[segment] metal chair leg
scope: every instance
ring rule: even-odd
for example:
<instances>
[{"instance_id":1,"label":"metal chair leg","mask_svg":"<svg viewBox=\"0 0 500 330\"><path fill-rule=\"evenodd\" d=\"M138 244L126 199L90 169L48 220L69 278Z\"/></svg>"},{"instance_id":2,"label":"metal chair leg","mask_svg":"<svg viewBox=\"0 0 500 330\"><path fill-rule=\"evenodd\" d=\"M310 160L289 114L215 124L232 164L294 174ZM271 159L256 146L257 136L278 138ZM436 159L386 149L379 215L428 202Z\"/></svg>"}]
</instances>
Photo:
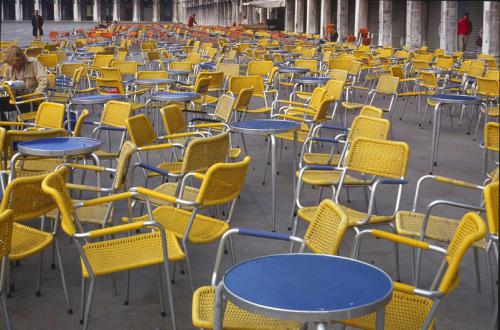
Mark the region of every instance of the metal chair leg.
<instances>
[{"instance_id":1,"label":"metal chair leg","mask_svg":"<svg viewBox=\"0 0 500 330\"><path fill-rule=\"evenodd\" d=\"M130 272L128 269L125 273L125 296L124 305L129 305L130 289Z\"/></svg>"},{"instance_id":2,"label":"metal chair leg","mask_svg":"<svg viewBox=\"0 0 500 330\"><path fill-rule=\"evenodd\" d=\"M81 292L80 311L80 318L79 322L83 325L85 312L84 311L85 304L86 288L86 280L82 275L81 286Z\"/></svg>"},{"instance_id":3,"label":"metal chair leg","mask_svg":"<svg viewBox=\"0 0 500 330\"><path fill-rule=\"evenodd\" d=\"M192 291L193 293L194 291L194 282L193 282L191 269L189 257L189 253L187 247L187 245L185 241L182 241L183 249L185 253L186 257L185 259L186 269L190 283L190 284Z\"/></svg>"},{"instance_id":4,"label":"metal chair leg","mask_svg":"<svg viewBox=\"0 0 500 330\"><path fill-rule=\"evenodd\" d=\"M83 330L87 330L90 318L91 309L92 305L94 291L95 283L95 278L90 277L90 282L89 289L87 295L87 301L86 303L84 317Z\"/></svg>"},{"instance_id":5,"label":"metal chair leg","mask_svg":"<svg viewBox=\"0 0 500 330\"><path fill-rule=\"evenodd\" d=\"M164 317L166 316L166 309L164 293L163 275L164 271L161 263L160 265L159 263L158 268L159 292L159 296L161 308L161 316Z\"/></svg>"},{"instance_id":6,"label":"metal chair leg","mask_svg":"<svg viewBox=\"0 0 500 330\"><path fill-rule=\"evenodd\" d=\"M479 262L478 249L475 247L473 247L474 261L475 268L476 284L478 293L480 293L482 292L481 285L480 273Z\"/></svg>"},{"instance_id":7,"label":"metal chair leg","mask_svg":"<svg viewBox=\"0 0 500 330\"><path fill-rule=\"evenodd\" d=\"M11 330L12 329L10 320L7 308L7 305L5 297L6 294L5 291L6 276L8 271L8 257L4 257L2 260L1 270L0 277L0 297L1 313L3 316L5 329L7 330Z\"/></svg>"},{"instance_id":8,"label":"metal chair leg","mask_svg":"<svg viewBox=\"0 0 500 330\"><path fill-rule=\"evenodd\" d=\"M37 278L37 288L35 293L36 297L40 297L41 295L41 281L42 273L43 259L43 255L44 251L42 250L40 253L40 258L38 267Z\"/></svg>"},{"instance_id":9,"label":"metal chair leg","mask_svg":"<svg viewBox=\"0 0 500 330\"><path fill-rule=\"evenodd\" d=\"M67 310L68 314L72 314L73 312L69 295L66 279L65 278L64 269L60 252L59 244L58 243L57 238L54 238L54 248L57 259L57 261L59 265L60 273L63 289L65 296L67 306Z\"/></svg>"}]
</instances>

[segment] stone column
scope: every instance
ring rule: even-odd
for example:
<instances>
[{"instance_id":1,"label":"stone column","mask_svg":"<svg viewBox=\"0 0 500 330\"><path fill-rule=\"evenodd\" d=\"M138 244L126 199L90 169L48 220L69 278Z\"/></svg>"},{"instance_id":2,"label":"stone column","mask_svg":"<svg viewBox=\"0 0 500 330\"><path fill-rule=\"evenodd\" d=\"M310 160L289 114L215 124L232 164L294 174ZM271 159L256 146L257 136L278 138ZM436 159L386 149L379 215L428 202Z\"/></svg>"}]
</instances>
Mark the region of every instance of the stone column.
<instances>
[{"instance_id":1,"label":"stone column","mask_svg":"<svg viewBox=\"0 0 500 330\"><path fill-rule=\"evenodd\" d=\"M406 16L406 43L412 49L421 47L422 35L422 26L421 22L422 10L422 3L419 1L407 1Z\"/></svg>"},{"instance_id":2,"label":"stone column","mask_svg":"<svg viewBox=\"0 0 500 330\"><path fill-rule=\"evenodd\" d=\"M232 21L231 25L233 22L236 23L238 26L240 22L239 13L239 5L237 1L233 1L232 4Z\"/></svg>"},{"instance_id":3,"label":"stone column","mask_svg":"<svg viewBox=\"0 0 500 330\"><path fill-rule=\"evenodd\" d=\"M100 0L94 0L93 5L93 17L95 22L99 22L100 20Z\"/></svg>"},{"instance_id":4,"label":"stone column","mask_svg":"<svg viewBox=\"0 0 500 330\"><path fill-rule=\"evenodd\" d=\"M488 54L494 54L498 61L500 53L500 40L498 32L500 28L500 2L492 1L485 1L483 9L483 37L482 52Z\"/></svg>"},{"instance_id":5,"label":"stone column","mask_svg":"<svg viewBox=\"0 0 500 330\"><path fill-rule=\"evenodd\" d=\"M285 30L289 32L293 32L294 30L295 7L295 0L286 0L285 3Z\"/></svg>"},{"instance_id":6,"label":"stone column","mask_svg":"<svg viewBox=\"0 0 500 330\"><path fill-rule=\"evenodd\" d=\"M133 0L133 21L136 22L140 21L140 14L139 9L140 11L139 5L139 1L137 0Z\"/></svg>"},{"instance_id":7,"label":"stone column","mask_svg":"<svg viewBox=\"0 0 500 330\"><path fill-rule=\"evenodd\" d=\"M159 22L159 0L153 0L153 8L152 21L155 22Z\"/></svg>"},{"instance_id":8,"label":"stone column","mask_svg":"<svg viewBox=\"0 0 500 330\"><path fill-rule=\"evenodd\" d=\"M76 23L77 22L81 21L80 4L80 1L78 0L73 0L73 19Z\"/></svg>"},{"instance_id":9,"label":"stone column","mask_svg":"<svg viewBox=\"0 0 500 330\"><path fill-rule=\"evenodd\" d=\"M22 19L22 7L20 1L21 0L15 0L15 20L17 21L21 21Z\"/></svg>"},{"instance_id":10,"label":"stone column","mask_svg":"<svg viewBox=\"0 0 500 330\"><path fill-rule=\"evenodd\" d=\"M321 12L320 29L320 33L322 37L324 34L326 24L328 24L332 23L332 1L334 0L321 0Z\"/></svg>"},{"instance_id":11,"label":"stone column","mask_svg":"<svg viewBox=\"0 0 500 330\"><path fill-rule=\"evenodd\" d=\"M317 8L317 0L307 0L306 19L306 32L311 34L315 34L318 32L317 29L317 14L316 16Z\"/></svg>"},{"instance_id":12,"label":"stone column","mask_svg":"<svg viewBox=\"0 0 500 330\"><path fill-rule=\"evenodd\" d=\"M392 0L381 0L379 3L379 22L378 41L378 45L383 46L387 45L391 45L392 41Z\"/></svg>"},{"instance_id":13,"label":"stone column","mask_svg":"<svg viewBox=\"0 0 500 330\"><path fill-rule=\"evenodd\" d=\"M41 8L42 9L40 5L40 0L34 0L34 10L38 10L40 16L42 16L42 12Z\"/></svg>"},{"instance_id":14,"label":"stone column","mask_svg":"<svg viewBox=\"0 0 500 330\"><path fill-rule=\"evenodd\" d=\"M60 9L60 0L54 0L54 8L53 6L54 12L54 21L59 21L61 20Z\"/></svg>"},{"instance_id":15,"label":"stone column","mask_svg":"<svg viewBox=\"0 0 500 330\"><path fill-rule=\"evenodd\" d=\"M253 24L258 24L259 22L259 13L258 9L252 6L251 8L252 10L252 16Z\"/></svg>"},{"instance_id":16,"label":"stone column","mask_svg":"<svg viewBox=\"0 0 500 330\"><path fill-rule=\"evenodd\" d=\"M457 1L442 1L441 4L441 19L439 32L440 36L440 48L445 49L445 52L452 52L456 51L457 47L457 17L458 5Z\"/></svg>"},{"instance_id":17,"label":"stone column","mask_svg":"<svg viewBox=\"0 0 500 330\"><path fill-rule=\"evenodd\" d=\"M345 39L348 35L348 0L338 0L337 3L337 31L339 35L338 40L339 41L341 41Z\"/></svg>"},{"instance_id":18,"label":"stone column","mask_svg":"<svg viewBox=\"0 0 500 330\"><path fill-rule=\"evenodd\" d=\"M305 0L295 0L295 10L294 27L294 31L296 32L303 33L305 30L303 20L304 16L305 4Z\"/></svg>"},{"instance_id":19,"label":"stone column","mask_svg":"<svg viewBox=\"0 0 500 330\"><path fill-rule=\"evenodd\" d=\"M355 10L354 19L355 17L354 26L354 35L356 35L357 37L360 28L367 28L368 22L368 0L356 0L355 5Z\"/></svg>"},{"instance_id":20,"label":"stone column","mask_svg":"<svg viewBox=\"0 0 500 330\"><path fill-rule=\"evenodd\" d=\"M113 0L113 12L112 17L113 15L113 21L118 21L120 20L119 13L118 4L119 0Z\"/></svg>"}]
</instances>

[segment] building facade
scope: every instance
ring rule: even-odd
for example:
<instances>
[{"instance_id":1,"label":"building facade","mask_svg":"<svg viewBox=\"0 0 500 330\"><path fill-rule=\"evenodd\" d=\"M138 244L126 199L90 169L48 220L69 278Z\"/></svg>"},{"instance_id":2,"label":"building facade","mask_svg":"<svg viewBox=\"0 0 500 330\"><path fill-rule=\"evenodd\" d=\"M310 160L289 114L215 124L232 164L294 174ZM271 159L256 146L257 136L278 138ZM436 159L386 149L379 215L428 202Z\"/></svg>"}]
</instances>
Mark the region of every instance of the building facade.
<instances>
[{"instance_id":1,"label":"building facade","mask_svg":"<svg viewBox=\"0 0 500 330\"><path fill-rule=\"evenodd\" d=\"M457 47L457 21L465 12L469 13L473 26L467 49L499 55L500 1L440 1L424 0L418 1L404 0L282 0L204 0L2 0L2 20L28 20L37 8L45 20L99 21L108 19L112 20L140 22L145 21L186 22L189 15L196 14L198 23L210 25L230 25L242 23L244 15L248 24L256 24L271 19L284 21L285 30L322 35L324 25L332 23L336 25L341 39L349 35L355 35L360 28L367 27L373 34L373 43L381 45L391 44L396 47L408 44L412 47L427 45L430 49L443 48L447 51L455 51ZM283 8L264 8L275 6L277 1ZM482 32L482 39L477 39Z\"/></svg>"}]
</instances>

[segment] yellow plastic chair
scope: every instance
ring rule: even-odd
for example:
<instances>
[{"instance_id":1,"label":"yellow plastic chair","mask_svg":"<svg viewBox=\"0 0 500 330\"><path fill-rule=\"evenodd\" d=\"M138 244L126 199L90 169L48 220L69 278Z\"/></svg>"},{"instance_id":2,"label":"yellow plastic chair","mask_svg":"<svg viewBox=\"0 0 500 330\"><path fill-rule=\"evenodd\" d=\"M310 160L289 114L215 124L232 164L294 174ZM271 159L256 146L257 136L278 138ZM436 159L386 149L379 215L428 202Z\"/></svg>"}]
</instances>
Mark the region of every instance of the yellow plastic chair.
<instances>
[{"instance_id":1,"label":"yellow plastic chair","mask_svg":"<svg viewBox=\"0 0 500 330\"><path fill-rule=\"evenodd\" d=\"M268 100L268 95L273 95L273 102L276 101L278 95L277 90L272 89L270 90L266 90L262 76L252 75L254 76L238 76L229 78L228 92L233 96L238 95L242 89L249 88L253 89L252 97L257 97L263 99L264 103L264 107L257 108L253 109L247 109L245 113L251 113L255 114L260 113L267 113L271 112L271 108Z\"/></svg>"},{"instance_id":2,"label":"yellow plastic chair","mask_svg":"<svg viewBox=\"0 0 500 330\"><path fill-rule=\"evenodd\" d=\"M12 89L9 84L4 82L2 86L9 97L9 103L15 106L18 116L19 120L23 121L27 121L32 120L36 117L36 112L31 111L27 113L22 113L19 107L21 105L29 104L33 110L34 104L41 102L48 101L46 93L38 93L38 92L17 96Z\"/></svg>"},{"instance_id":3,"label":"yellow plastic chair","mask_svg":"<svg viewBox=\"0 0 500 330\"><path fill-rule=\"evenodd\" d=\"M166 282L160 281L160 302L162 309L162 314L165 315L167 308L166 295L168 295L168 302L172 328L176 328L175 314L170 281L170 275L168 262L183 259L184 255L175 237L164 230L162 225L154 221L150 218L143 221L84 232L79 230L77 210L83 208L121 200L128 200L137 198L137 194L129 192L85 201L76 206L72 203L65 180L60 171L53 173L46 177L42 183L43 192L49 195L56 202L60 212L62 221L61 227L68 236L72 237L78 248L82 272L82 291L81 320L84 329L88 330L95 285L95 281L97 277L154 265L159 267L160 278L165 276ZM109 238L119 233L128 233L127 237ZM86 289L87 281L91 281L87 291ZM85 291L88 298L85 303ZM170 325L166 319L166 327ZM142 229L144 233L137 233ZM149 215L151 211L148 204Z\"/></svg>"},{"instance_id":4,"label":"yellow plastic chair","mask_svg":"<svg viewBox=\"0 0 500 330\"><path fill-rule=\"evenodd\" d=\"M148 88L132 91L128 91L123 86L121 77L119 78L96 78L97 89L99 94L104 95L123 95L125 99L131 106L132 112L135 112L145 108L147 106L143 103L138 102L138 96L142 95L149 90ZM119 73L116 69L113 74Z\"/></svg>"},{"instance_id":5,"label":"yellow plastic chair","mask_svg":"<svg viewBox=\"0 0 500 330\"><path fill-rule=\"evenodd\" d=\"M46 69L49 72L56 72L56 69L59 62L58 63L58 58L56 54L41 54L37 56L37 58L40 62Z\"/></svg>"},{"instance_id":6,"label":"yellow plastic chair","mask_svg":"<svg viewBox=\"0 0 500 330\"><path fill-rule=\"evenodd\" d=\"M150 165L143 161L139 152L144 152L168 148L178 147L178 145L172 144L137 148L139 158L139 162L135 167L141 168L146 178L146 184L149 177L158 175L176 180L182 180L187 175L191 173L203 173L211 166L216 163L225 162L228 155L229 147L229 132L225 132L211 137L193 139L187 146L181 160L166 161L155 166ZM160 193L175 196L180 188L179 182L166 182L153 189ZM187 186L185 189L185 194L182 198L188 200L194 200L199 192L198 188ZM156 205L161 205L166 203L162 200L158 199L152 199L151 202ZM197 135L203 137L203 132Z\"/></svg>"},{"instance_id":7,"label":"yellow plastic chair","mask_svg":"<svg viewBox=\"0 0 500 330\"><path fill-rule=\"evenodd\" d=\"M371 89L366 98L366 105L373 105L376 96L385 95L389 98L389 104L387 107L383 107L377 106L386 112L392 113L391 112L395 104L395 100L397 99L397 91L399 84L399 77L383 76L379 80L375 89L372 90ZM348 110L354 110L361 109L365 104L346 101L341 103L345 111L344 124L345 125L347 120L346 116Z\"/></svg>"},{"instance_id":8,"label":"yellow plastic chair","mask_svg":"<svg viewBox=\"0 0 500 330\"><path fill-rule=\"evenodd\" d=\"M39 128L37 129L50 128L63 128L63 123L65 115L65 106L62 104L50 102L42 102L39 106L36 115L35 119L33 123L19 122L8 122L0 121L0 126L15 126L20 128L25 127L32 129Z\"/></svg>"},{"instance_id":9,"label":"yellow plastic chair","mask_svg":"<svg viewBox=\"0 0 500 330\"><path fill-rule=\"evenodd\" d=\"M152 213L153 219L164 226L165 230L174 234L177 238L181 239L181 243L186 256L186 264L192 288L194 288L187 243L200 244L206 244L216 241L227 231L234 212L237 198L241 191L251 159L247 155L243 161L234 163L217 163L209 167L205 174L195 173L184 177L178 194L171 195L162 193L144 188L137 188L137 192L145 195L152 199L160 200L180 206L180 208L168 205L157 207ZM203 215L199 213L200 209L222 205L227 203L231 204L229 215L227 220ZM193 200L186 200L184 196L184 190L186 178L201 181L200 187ZM144 216L133 219L140 222L145 220ZM182 209L189 206L192 210ZM188 145L192 146L197 140Z\"/></svg>"},{"instance_id":10,"label":"yellow plastic chair","mask_svg":"<svg viewBox=\"0 0 500 330\"><path fill-rule=\"evenodd\" d=\"M57 206L53 200L48 195L44 193L41 186L43 181L47 175L36 175L36 176L17 178L11 181L5 190L4 197L0 206L0 213L10 209L13 211L13 217L14 223L12 229L11 249L8 257L11 262L19 261L33 256L38 255L39 259L39 265L36 277L36 295L38 298L41 294L41 283L42 271L43 253L50 245L54 249L61 278L68 313L72 314L72 309L64 273L64 268L57 239L58 229L58 220L53 225L53 231L45 231L44 225L39 229L21 223L26 221L38 218L42 218L42 224L47 213L57 208ZM9 293L14 286L12 281L7 286Z\"/></svg>"},{"instance_id":11,"label":"yellow plastic chair","mask_svg":"<svg viewBox=\"0 0 500 330\"><path fill-rule=\"evenodd\" d=\"M500 151L500 124L495 122L488 122L484 128L484 141L482 146L480 145L484 150L483 157L483 173L488 179L492 179L496 176L498 181L498 155ZM497 168L491 172L490 166L491 166L490 162Z\"/></svg>"},{"instance_id":12,"label":"yellow plastic chair","mask_svg":"<svg viewBox=\"0 0 500 330\"><path fill-rule=\"evenodd\" d=\"M247 70L247 74L248 76L252 75L256 75L260 76L264 78L268 76L271 72L275 64L271 61L250 61L248 64Z\"/></svg>"},{"instance_id":13,"label":"yellow plastic chair","mask_svg":"<svg viewBox=\"0 0 500 330\"><path fill-rule=\"evenodd\" d=\"M7 308L5 282L6 277L6 273L8 269L8 256L11 251L12 230L13 224L13 214L14 214L12 210L4 210L0 215L0 256L1 260L0 271L0 307L2 312L3 318L3 323L6 330L11 330L12 328Z\"/></svg>"},{"instance_id":14,"label":"yellow plastic chair","mask_svg":"<svg viewBox=\"0 0 500 330\"><path fill-rule=\"evenodd\" d=\"M497 119L500 117L500 107L499 103L500 91L500 82L498 79L490 78L485 78L477 77L477 89L476 94L483 98L484 102L481 106L475 131L474 136L474 140L476 139L482 115L484 115L484 125L486 125L490 119L490 118Z\"/></svg>"},{"instance_id":15,"label":"yellow plastic chair","mask_svg":"<svg viewBox=\"0 0 500 330\"><path fill-rule=\"evenodd\" d=\"M488 271L491 284L493 289L492 292L492 304L493 308L492 327L493 329L498 321L498 300L495 294L495 282L493 276L491 265L491 250L494 250L494 256L497 268L499 263L498 252L499 247L498 245L499 211L499 182L497 181L486 186L484 190L484 198L488 228L489 229L487 237L488 242L486 250Z\"/></svg>"},{"instance_id":16,"label":"yellow plastic chair","mask_svg":"<svg viewBox=\"0 0 500 330\"><path fill-rule=\"evenodd\" d=\"M317 128L317 132L323 129L330 130L339 130L344 133L335 136L335 138L326 138L321 139L323 143L333 142L333 145L329 153L312 152L315 140L312 137L307 139L307 143L303 143L303 150L301 155L300 168L303 165L327 165L336 166L340 164L341 156L347 151L337 154L334 147L337 142L345 138L346 142L344 149L349 146L349 141L353 141L357 136L365 136L375 138L382 136L385 139L391 123L386 120L370 120L373 119L382 119L383 111L373 106L364 106L361 110L359 115L354 119L350 129L346 129L325 125L321 125Z\"/></svg>"},{"instance_id":17,"label":"yellow plastic chair","mask_svg":"<svg viewBox=\"0 0 500 330\"><path fill-rule=\"evenodd\" d=\"M361 232L356 238L353 257L358 258L361 237L371 236L398 244L402 244L416 249L436 252L443 255L443 260L430 289L424 289L403 283L394 282L393 298L385 308L385 327L389 329L430 329L434 327L436 313L443 298L457 287L460 281L459 267L464 256L470 246L476 241L484 238L486 231L486 226L480 216L474 213L467 213L461 220L456 233L447 249L424 242L377 230L369 230ZM375 329L375 313L351 320L341 321L344 325L365 329Z\"/></svg>"},{"instance_id":18,"label":"yellow plastic chair","mask_svg":"<svg viewBox=\"0 0 500 330\"><path fill-rule=\"evenodd\" d=\"M385 140L388 136L390 129L390 122L385 119L363 115L359 115L354 120L347 134L342 134L338 135L334 138L318 137L313 136L305 140L302 148L299 166L300 170L296 174L298 177L297 187L295 192L296 200L289 227L291 228L294 212L298 210L295 219L294 227L296 228L298 218L310 223L311 218L315 211L316 206L308 207L303 207L300 202L300 197L304 184L316 185L320 187L322 192L323 187L331 187L335 189L341 177L340 172L335 168L342 168L352 143L357 138L362 137ZM340 141L346 142L340 154L334 153L335 149L331 149L330 153L316 153L312 152L313 142L331 143L336 144ZM348 185L359 186L365 186L368 182L351 177L347 177ZM330 126L320 125L318 130L325 129L330 129ZM323 168L320 166L329 166Z\"/></svg>"},{"instance_id":19,"label":"yellow plastic chair","mask_svg":"<svg viewBox=\"0 0 500 330\"><path fill-rule=\"evenodd\" d=\"M238 119L236 120L240 121L244 120L244 118L248 109L253 93L253 88L242 88L237 95L236 100L234 106L234 108L238 115Z\"/></svg>"}]
</instances>

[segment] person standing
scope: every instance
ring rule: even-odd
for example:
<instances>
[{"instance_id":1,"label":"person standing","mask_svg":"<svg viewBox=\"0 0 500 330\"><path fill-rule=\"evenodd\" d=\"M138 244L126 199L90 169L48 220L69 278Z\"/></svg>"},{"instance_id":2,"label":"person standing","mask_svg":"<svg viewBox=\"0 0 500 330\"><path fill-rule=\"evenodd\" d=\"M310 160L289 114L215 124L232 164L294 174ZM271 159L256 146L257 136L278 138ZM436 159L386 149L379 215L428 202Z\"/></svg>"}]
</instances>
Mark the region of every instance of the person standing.
<instances>
[{"instance_id":1,"label":"person standing","mask_svg":"<svg viewBox=\"0 0 500 330\"><path fill-rule=\"evenodd\" d=\"M43 23L43 19L39 14L38 10L35 10L32 18L33 36L37 39L35 40L40 40L43 35L43 28L42 28L44 21Z\"/></svg>"},{"instance_id":2,"label":"person standing","mask_svg":"<svg viewBox=\"0 0 500 330\"><path fill-rule=\"evenodd\" d=\"M459 50L463 52L466 49L469 36L471 34L472 30L472 24L470 20L469 19L469 15L466 11L461 19L459 19L457 24L458 44Z\"/></svg>"},{"instance_id":3,"label":"person standing","mask_svg":"<svg viewBox=\"0 0 500 330\"><path fill-rule=\"evenodd\" d=\"M198 23L196 21L196 14L191 14L193 15L189 16L188 21L188 27L193 27L194 24L198 25Z\"/></svg>"}]
</instances>

